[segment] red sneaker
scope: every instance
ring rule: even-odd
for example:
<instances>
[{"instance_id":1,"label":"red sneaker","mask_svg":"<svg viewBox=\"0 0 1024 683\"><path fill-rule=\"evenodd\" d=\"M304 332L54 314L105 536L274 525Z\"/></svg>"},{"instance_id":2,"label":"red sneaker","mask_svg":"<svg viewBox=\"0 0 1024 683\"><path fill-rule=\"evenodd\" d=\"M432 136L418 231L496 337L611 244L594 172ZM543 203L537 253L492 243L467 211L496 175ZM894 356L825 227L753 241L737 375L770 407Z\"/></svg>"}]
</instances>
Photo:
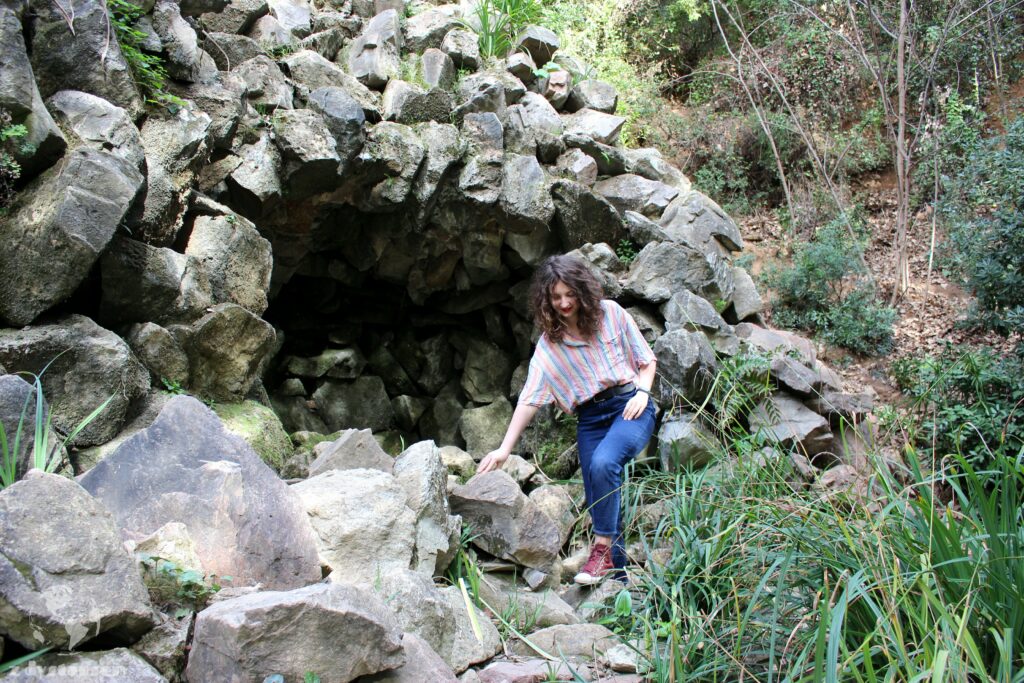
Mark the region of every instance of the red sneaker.
<instances>
[{"instance_id":1,"label":"red sneaker","mask_svg":"<svg viewBox=\"0 0 1024 683\"><path fill-rule=\"evenodd\" d=\"M603 580L613 568L610 546L603 544L593 544L588 560L574 578L575 583L583 585L594 585Z\"/></svg>"}]
</instances>

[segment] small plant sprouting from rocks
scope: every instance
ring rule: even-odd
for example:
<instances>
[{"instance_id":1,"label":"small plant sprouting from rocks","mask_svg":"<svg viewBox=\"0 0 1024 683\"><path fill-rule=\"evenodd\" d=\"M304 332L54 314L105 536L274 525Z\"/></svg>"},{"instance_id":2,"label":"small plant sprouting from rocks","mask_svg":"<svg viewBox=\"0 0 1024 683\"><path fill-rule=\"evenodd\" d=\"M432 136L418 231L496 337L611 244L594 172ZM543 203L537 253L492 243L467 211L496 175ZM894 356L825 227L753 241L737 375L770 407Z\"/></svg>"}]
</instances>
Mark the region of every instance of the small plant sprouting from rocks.
<instances>
[{"instance_id":1,"label":"small plant sprouting from rocks","mask_svg":"<svg viewBox=\"0 0 1024 683\"><path fill-rule=\"evenodd\" d=\"M14 155L15 147L20 139L25 137L28 133L27 127L20 124L13 124L9 112L0 109L0 216L6 208L14 192L14 182L21 176L21 168Z\"/></svg>"},{"instance_id":2,"label":"small plant sprouting from rocks","mask_svg":"<svg viewBox=\"0 0 1024 683\"><path fill-rule=\"evenodd\" d=\"M464 23L465 27L477 33L481 56L485 58L506 56L512 49L516 35L528 25L540 20L542 8L541 3L537 0L483 0L476 5L472 14L472 22Z\"/></svg>"},{"instance_id":3,"label":"small plant sprouting from rocks","mask_svg":"<svg viewBox=\"0 0 1024 683\"><path fill-rule=\"evenodd\" d=\"M147 102L162 106L177 108L184 106L184 101L168 92L166 88L168 76L161 57L144 52L142 48L146 35L135 26L136 21L145 14L144 10L128 0L106 0L112 29L122 53L132 72L135 81L140 87Z\"/></svg>"},{"instance_id":4,"label":"small plant sprouting from rocks","mask_svg":"<svg viewBox=\"0 0 1024 683\"><path fill-rule=\"evenodd\" d=\"M615 250L617 257L625 264L631 264L636 258L638 253L636 244L632 240L625 238L620 241Z\"/></svg>"},{"instance_id":5,"label":"small plant sprouting from rocks","mask_svg":"<svg viewBox=\"0 0 1024 683\"><path fill-rule=\"evenodd\" d=\"M189 611L200 611L221 588L219 581L232 581L230 576L205 575L197 570L184 568L165 558L140 552L138 558L143 570L143 579L155 604L167 607L174 607L174 617L185 616Z\"/></svg>"}]
</instances>

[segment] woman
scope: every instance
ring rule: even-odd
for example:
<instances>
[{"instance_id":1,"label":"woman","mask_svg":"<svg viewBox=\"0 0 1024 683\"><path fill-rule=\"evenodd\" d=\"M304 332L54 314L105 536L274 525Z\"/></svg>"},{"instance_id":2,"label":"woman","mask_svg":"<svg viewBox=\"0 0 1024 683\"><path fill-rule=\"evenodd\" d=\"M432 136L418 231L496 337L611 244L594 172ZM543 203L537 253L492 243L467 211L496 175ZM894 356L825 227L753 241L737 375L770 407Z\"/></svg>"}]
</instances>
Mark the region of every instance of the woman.
<instances>
[{"instance_id":1,"label":"woman","mask_svg":"<svg viewBox=\"0 0 1024 683\"><path fill-rule=\"evenodd\" d=\"M586 498L592 521L594 540L588 560L573 580L584 585L596 584L614 570L621 570L626 564L620 509L620 494L624 466L642 450L651 437L655 421L654 406L649 393L655 376L656 358L631 316L613 301L604 300L600 284L582 261L570 256L553 256L544 261L535 273L531 291L531 310L542 333L530 362L527 379L502 444L483 458L477 470L480 474L499 468L507 459L521 435L541 406L554 402L564 411L578 415L577 442Z\"/></svg>"}]
</instances>

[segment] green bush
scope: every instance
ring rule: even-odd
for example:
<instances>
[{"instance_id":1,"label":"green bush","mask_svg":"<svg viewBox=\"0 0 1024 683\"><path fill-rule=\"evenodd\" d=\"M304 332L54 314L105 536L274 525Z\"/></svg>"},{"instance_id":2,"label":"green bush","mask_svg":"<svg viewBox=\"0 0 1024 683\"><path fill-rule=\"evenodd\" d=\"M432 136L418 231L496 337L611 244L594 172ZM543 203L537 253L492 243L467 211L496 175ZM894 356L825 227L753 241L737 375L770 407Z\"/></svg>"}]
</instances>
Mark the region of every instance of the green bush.
<instances>
[{"instance_id":1,"label":"green bush","mask_svg":"<svg viewBox=\"0 0 1024 683\"><path fill-rule=\"evenodd\" d=\"M13 124L10 114L5 110L0 109L0 213L8 206L14 191L14 184L21 175L21 167L15 157L15 146L19 144L19 140L27 135L28 131L24 125L18 124Z\"/></svg>"},{"instance_id":2,"label":"green bush","mask_svg":"<svg viewBox=\"0 0 1024 683\"><path fill-rule=\"evenodd\" d=\"M1004 134L978 144L959 173L946 181L944 197L938 210L948 231L945 257L948 270L959 277L977 301L968 322L1019 338L1024 334L1024 117L1017 119Z\"/></svg>"},{"instance_id":3,"label":"green bush","mask_svg":"<svg viewBox=\"0 0 1024 683\"><path fill-rule=\"evenodd\" d=\"M1001 448L1014 451L1024 447L1024 412L1020 405L1024 398L1024 360L1017 356L1001 357L986 347L975 348L950 346L937 355L920 358L903 358L893 363L893 374L901 390L915 399L913 410L919 421L918 443L921 448L939 458L958 453L975 465L985 467L991 463L993 449Z\"/></svg>"},{"instance_id":4,"label":"green bush","mask_svg":"<svg viewBox=\"0 0 1024 683\"><path fill-rule=\"evenodd\" d=\"M184 105L184 101L168 92L166 88L168 76L161 57L143 51L142 47L147 35L134 25L145 13L142 8L128 0L106 0L114 35L129 66L136 84L140 87L147 102L165 106L180 107Z\"/></svg>"},{"instance_id":5,"label":"green bush","mask_svg":"<svg viewBox=\"0 0 1024 683\"><path fill-rule=\"evenodd\" d=\"M819 230L812 242L797 242L793 250L792 265L768 268L762 280L772 291L772 320L782 327L795 327L815 332L825 341L863 354L881 354L891 349L893 324L896 316L895 310L880 303L860 264L861 244L850 236L842 223L837 221Z\"/></svg>"}]
</instances>

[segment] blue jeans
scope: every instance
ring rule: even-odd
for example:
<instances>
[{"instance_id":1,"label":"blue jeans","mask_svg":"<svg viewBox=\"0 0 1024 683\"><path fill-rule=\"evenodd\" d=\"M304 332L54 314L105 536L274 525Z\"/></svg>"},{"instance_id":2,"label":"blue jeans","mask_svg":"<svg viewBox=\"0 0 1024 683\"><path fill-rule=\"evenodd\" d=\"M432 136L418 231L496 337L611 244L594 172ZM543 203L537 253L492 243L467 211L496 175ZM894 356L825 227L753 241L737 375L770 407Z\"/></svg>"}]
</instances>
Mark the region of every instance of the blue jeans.
<instances>
[{"instance_id":1,"label":"blue jeans","mask_svg":"<svg viewBox=\"0 0 1024 683\"><path fill-rule=\"evenodd\" d=\"M612 537L612 557L614 566L620 568L626 566L626 559L621 510L621 493L624 466L638 454L649 442L654 429L655 413L653 401L649 400L644 412L634 420L625 420L622 414L626 404L636 391L613 397L600 403L588 405L577 410L577 442L585 492L595 535Z\"/></svg>"}]
</instances>

